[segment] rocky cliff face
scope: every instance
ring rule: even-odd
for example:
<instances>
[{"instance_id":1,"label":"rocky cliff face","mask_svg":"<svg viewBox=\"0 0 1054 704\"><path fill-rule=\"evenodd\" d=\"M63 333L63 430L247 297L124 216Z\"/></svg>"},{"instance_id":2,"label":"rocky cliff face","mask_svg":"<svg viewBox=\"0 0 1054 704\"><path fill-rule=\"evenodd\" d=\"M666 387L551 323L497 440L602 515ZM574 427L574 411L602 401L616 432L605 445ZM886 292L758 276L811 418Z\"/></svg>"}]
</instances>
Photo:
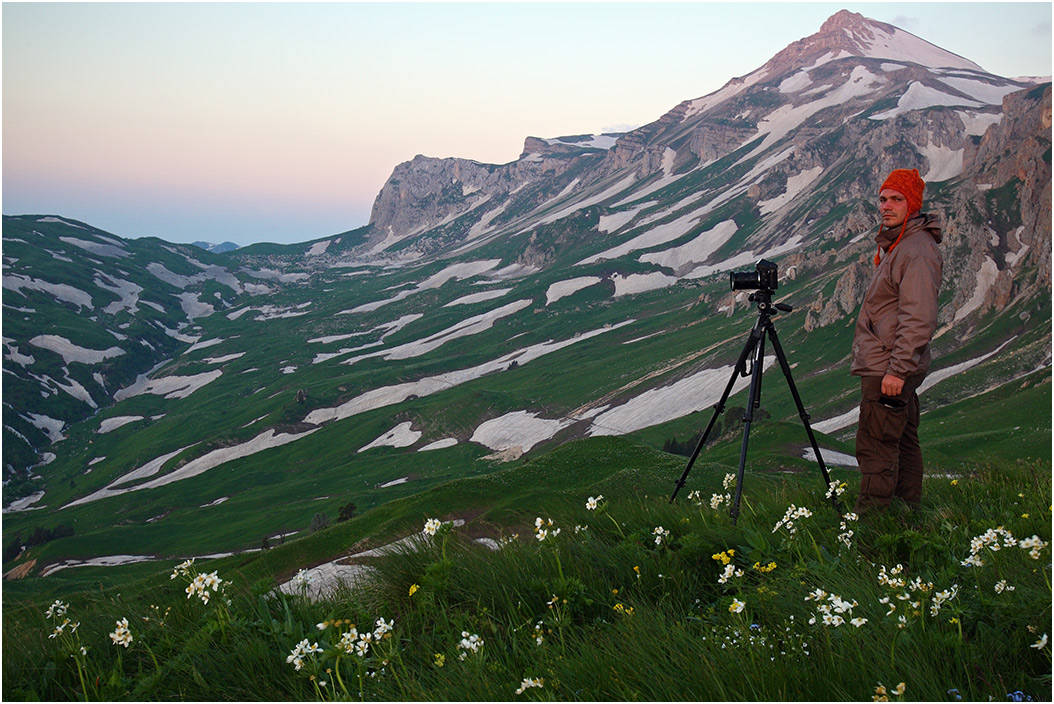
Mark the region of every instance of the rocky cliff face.
<instances>
[{"instance_id":1,"label":"rocky cliff face","mask_svg":"<svg viewBox=\"0 0 1054 704\"><path fill-rule=\"evenodd\" d=\"M510 191L507 173L498 174L498 168L465 159L451 158L439 159L418 155L412 160L398 165L382 188L374 204L371 215L371 224L380 239L401 237L437 225L453 213L459 213L490 198L497 193Z\"/></svg>"},{"instance_id":2,"label":"rocky cliff face","mask_svg":"<svg viewBox=\"0 0 1054 704\"><path fill-rule=\"evenodd\" d=\"M1051 239L1051 90L1048 84L1008 95L1004 100L1001 122L990 126L978 142L970 169L963 177L948 209L945 247L953 253L946 265L945 280L971 282L957 292L944 322L952 322L966 310L983 313L1004 308L1015 298L1050 289Z\"/></svg>"},{"instance_id":3,"label":"rocky cliff face","mask_svg":"<svg viewBox=\"0 0 1054 704\"><path fill-rule=\"evenodd\" d=\"M569 137L548 140L532 137L526 138L523 154L519 160L503 165L491 165L458 158L437 159L419 155L397 166L375 200L370 221L374 233L368 248L379 251L396 242L445 225L463 217L460 235L469 232L474 224L497 215L496 210L503 207L519 191L530 183L545 184L537 194L520 203L519 208L536 205L567 186L573 179L564 177L569 171L596 160L606 152L607 142L614 143L613 135L607 140L595 140L591 134L588 139L581 137ZM449 243L450 238L443 238L443 243Z\"/></svg>"}]
</instances>

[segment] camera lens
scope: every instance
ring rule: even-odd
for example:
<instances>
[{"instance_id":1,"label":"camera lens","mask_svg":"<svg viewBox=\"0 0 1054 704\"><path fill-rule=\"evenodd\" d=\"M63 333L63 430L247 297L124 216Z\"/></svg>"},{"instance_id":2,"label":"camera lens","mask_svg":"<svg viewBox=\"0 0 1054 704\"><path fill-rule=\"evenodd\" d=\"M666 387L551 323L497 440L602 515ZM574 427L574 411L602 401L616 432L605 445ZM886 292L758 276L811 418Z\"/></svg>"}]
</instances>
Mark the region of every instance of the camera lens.
<instances>
[{"instance_id":1,"label":"camera lens","mask_svg":"<svg viewBox=\"0 0 1054 704\"><path fill-rule=\"evenodd\" d=\"M747 272L730 272L730 282L731 290L754 290L760 288L760 278L757 271L751 271Z\"/></svg>"}]
</instances>

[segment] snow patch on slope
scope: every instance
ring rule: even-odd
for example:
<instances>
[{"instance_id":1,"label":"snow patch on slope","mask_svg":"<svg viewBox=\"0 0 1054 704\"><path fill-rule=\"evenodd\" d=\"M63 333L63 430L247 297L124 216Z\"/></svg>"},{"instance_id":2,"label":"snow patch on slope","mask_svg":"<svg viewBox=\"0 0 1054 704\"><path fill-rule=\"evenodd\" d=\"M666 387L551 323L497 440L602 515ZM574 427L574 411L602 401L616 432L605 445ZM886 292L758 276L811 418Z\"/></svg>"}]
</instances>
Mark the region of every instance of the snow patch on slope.
<instances>
[{"instance_id":1,"label":"snow patch on slope","mask_svg":"<svg viewBox=\"0 0 1054 704\"><path fill-rule=\"evenodd\" d=\"M446 304L442 307L451 307L459 305L464 305L477 303L502 297L514 289L509 288L505 288L465 295Z\"/></svg>"},{"instance_id":2,"label":"snow patch on slope","mask_svg":"<svg viewBox=\"0 0 1054 704\"><path fill-rule=\"evenodd\" d=\"M982 136L991 125L1001 122L1002 114L979 113L963 111L956 112L960 117L963 123L967 135L972 136Z\"/></svg>"},{"instance_id":3,"label":"snow patch on slope","mask_svg":"<svg viewBox=\"0 0 1054 704\"><path fill-rule=\"evenodd\" d=\"M537 413L530 413L526 411L516 411L485 422L478 426L469 441L484 445L492 450L501 451L518 447L525 453L539 443L551 439L562 429L574 422L567 419L549 419L539 418Z\"/></svg>"},{"instance_id":4,"label":"snow patch on slope","mask_svg":"<svg viewBox=\"0 0 1054 704\"><path fill-rule=\"evenodd\" d=\"M646 274L633 274L626 276L617 273L611 278L616 288L613 296L617 298L626 295L637 294L669 287L677 283L678 278L659 272L653 272Z\"/></svg>"},{"instance_id":5,"label":"snow patch on slope","mask_svg":"<svg viewBox=\"0 0 1054 704\"><path fill-rule=\"evenodd\" d=\"M79 229L87 229L82 226L72 222L53 216L47 216L42 218L38 218L35 222L46 223L56 223Z\"/></svg>"},{"instance_id":6,"label":"snow patch on slope","mask_svg":"<svg viewBox=\"0 0 1054 704\"><path fill-rule=\"evenodd\" d=\"M172 376L151 380L141 377L132 385L118 391L113 395L116 401L144 394L149 394L163 396L167 399L174 399L185 398L204 386L219 378L222 374L222 370L214 370L195 375L185 376Z\"/></svg>"},{"instance_id":7,"label":"snow patch on slope","mask_svg":"<svg viewBox=\"0 0 1054 704\"><path fill-rule=\"evenodd\" d=\"M105 419L101 422L97 433L102 434L108 433L130 423L136 422L144 419L144 416L117 416Z\"/></svg>"},{"instance_id":8,"label":"snow patch on slope","mask_svg":"<svg viewBox=\"0 0 1054 704\"><path fill-rule=\"evenodd\" d=\"M720 223L713 228L701 234L686 244L659 252L642 255L640 261L653 263L670 268L676 271L690 264L702 264L737 232L737 227L734 221L728 220Z\"/></svg>"},{"instance_id":9,"label":"snow patch on slope","mask_svg":"<svg viewBox=\"0 0 1054 704\"><path fill-rule=\"evenodd\" d=\"M192 321L197 318L210 316L215 312L215 308L211 304L200 301L197 293L189 292L185 292L180 294L174 294L180 301L181 307L188 319Z\"/></svg>"},{"instance_id":10,"label":"snow patch on slope","mask_svg":"<svg viewBox=\"0 0 1054 704\"><path fill-rule=\"evenodd\" d=\"M565 297L572 295L578 291L601 282L602 278L594 276L584 276L561 281L553 283L547 288L546 295L546 305L549 305Z\"/></svg>"},{"instance_id":11,"label":"snow patch on slope","mask_svg":"<svg viewBox=\"0 0 1054 704\"><path fill-rule=\"evenodd\" d=\"M244 356L245 352L239 352L217 357L209 357L202 360L204 363L213 364L222 364Z\"/></svg>"},{"instance_id":12,"label":"snow patch on slope","mask_svg":"<svg viewBox=\"0 0 1054 704\"><path fill-rule=\"evenodd\" d=\"M720 398L733 372L732 365L713 369L707 369L667 386L647 391L623 404L601 414L595 418L588 432L589 436L622 435L688 415L714 405ZM731 393L737 393L749 385L751 378L738 376ZM764 369L769 368L775 361L775 356L766 356L764 362Z\"/></svg>"},{"instance_id":13,"label":"snow patch on slope","mask_svg":"<svg viewBox=\"0 0 1054 704\"><path fill-rule=\"evenodd\" d=\"M118 296L119 300L112 302L103 308L102 312L113 316L122 310L126 309L134 316L138 311L138 305L139 294L143 291L142 287L132 282L115 278L98 271L93 283L98 287L111 292ZM110 280L109 284L102 280L102 276Z\"/></svg>"},{"instance_id":14,"label":"snow patch on slope","mask_svg":"<svg viewBox=\"0 0 1054 704\"><path fill-rule=\"evenodd\" d=\"M940 106L982 107L982 103L958 97L924 85L917 81L913 81L898 102L895 108L878 114L869 116L869 119L880 121L895 117L906 112Z\"/></svg>"},{"instance_id":15,"label":"snow patch on slope","mask_svg":"<svg viewBox=\"0 0 1054 704\"><path fill-rule=\"evenodd\" d=\"M14 339L4 337L2 340L6 350L4 358L23 367L34 364L36 359L31 355L24 355L20 353Z\"/></svg>"},{"instance_id":16,"label":"snow patch on slope","mask_svg":"<svg viewBox=\"0 0 1054 704\"><path fill-rule=\"evenodd\" d=\"M39 335L29 340L30 344L53 352L61 356L66 364L73 362L78 362L86 364L98 364L110 358L124 355L125 351L119 347L114 346L105 350L97 350L85 348L76 345L67 339L56 335Z\"/></svg>"},{"instance_id":17,"label":"snow patch on slope","mask_svg":"<svg viewBox=\"0 0 1054 704\"><path fill-rule=\"evenodd\" d=\"M404 447L408 447L416 443L424 434L420 431L414 431L411 429L412 423L408 421L400 424L394 428L358 450L357 452L361 453L370 449L386 446L399 448Z\"/></svg>"},{"instance_id":18,"label":"snow patch on slope","mask_svg":"<svg viewBox=\"0 0 1054 704\"><path fill-rule=\"evenodd\" d=\"M1009 94L1023 89L1019 85L994 85L978 77L958 76L946 76L939 78L941 82L985 104L997 106L1001 106L1004 97Z\"/></svg>"},{"instance_id":19,"label":"snow patch on slope","mask_svg":"<svg viewBox=\"0 0 1054 704\"><path fill-rule=\"evenodd\" d=\"M70 237L59 237L60 241L75 246L98 256L117 258L127 257L131 254L121 246L117 246L110 244L105 244L93 241Z\"/></svg>"},{"instance_id":20,"label":"snow patch on slope","mask_svg":"<svg viewBox=\"0 0 1054 704\"><path fill-rule=\"evenodd\" d=\"M64 438L62 432L65 426L64 421L52 418L43 414L29 413L21 417L32 425L46 434L52 443L58 442Z\"/></svg>"},{"instance_id":21,"label":"snow patch on slope","mask_svg":"<svg viewBox=\"0 0 1054 704\"><path fill-rule=\"evenodd\" d=\"M458 444L458 440L455 438L444 438L421 447L418 451L422 452L443 449L452 447Z\"/></svg>"},{"instance_id":22,"label":"snow patch on slope","mask_svg":"<svg viewBox=\"0 0 1054 704\"><path fill-rule=\"evenodd\" d=\"M88 293L67 284L54 284L46 281L16 274L2 276L2 287L20 293L23 288L44 292L49 294L61 301L73 304L81 308L93 309L92 297Z\"/></svg>"},{"instance_id":23,"label":"snow patch on slope","mask_svg":"<svg viewBox=\"0 0 1054 704\"><path fill-rule=\"evenodd\" d=\"M976 284L970 299L956 312L953 322L955 324L981 306L987 293L995 282L999 272L997 264L990 257L986 257L976 276Z\"/></svg>"},{"instance_id":24,"label":"snow patch on slope","mask_svg":"<svg viewBox=\"0 0 1054 704\"><path fill-rule=\"evenodd\" d=\"M922 178L926 183L945 181L957 176L963 171L963 149L953 150L947 147L928 144L918 150L927 160L929 168Z\"/></svg>"},{"instance_id":25,"label":"snow patch on slope","mask_svg":"<svg viewBox=\"0 0 1054 704\"><path fill-rule=\"evenodd\" d=\"M873 36L858 36L847 27L844 31L863 51L862 56L870 58L912 62L924 66L935 68L944 67L982 71L981 67L971 61L940 48L912 34L894 27L892 34L869 22L868 27Z\"/></svg>"},{"instance_id":26,"label":"snow patch on slope","mask_svg":"<svg viewBox=\"0 0 1054 704\"><path fill-rule=\"evenodd\" d=\"M646 206L642 205L635 208L617 212L600 216L597 228L598 232L606 234L617 231L631 220Z\"/></svg>"},{"instance_id":27,"label":"snow patch on slope","mask_svg":"<svg viewBox=\"0 0 1054 704\"><path fill-rule=\"evenodd\" d=\"M332 240L325 240L316 243L315 242L305 254L305 256L311 257L323 255L332 242Z\"/></svg>"},{"instance_id":28,"label":"snow patch on slope","mask_svg":"<svg viewBox=\"0 0 1054 704\"><path fill-rule=\"evenodd\" d=\"M590 139L579 141L569 141L559 138L547 138L543 139L549 146L564 145L579 148L594 148L608 150L614 146L619 135L590 135Z\"/></svg>"},{"instance_id":29,"label":"snow patch on slope","mask_svg":"<svg viewBox=\"0 0 1054 704\"><path fill-rule=\"evenodd\" d=\"M777 197L757 203L762 215L767 215L778 210L794 199L812 184L823 172L823 166L817 166L793 176L788 177L785 191Z\"/></svg>"},{"instance_id":30,"label":"snow patch on slope","mask_svg":"<svg viewBox=\"0 0 1054 704\"><path fill-rule=\"evenodd\" d=\"M6 513L33 510L45 507L33 507L32 505L44 497L45 491L38 491L33 494L11 502L8 507L4 508L1 512Z\"/></svg>"}]
</instances>

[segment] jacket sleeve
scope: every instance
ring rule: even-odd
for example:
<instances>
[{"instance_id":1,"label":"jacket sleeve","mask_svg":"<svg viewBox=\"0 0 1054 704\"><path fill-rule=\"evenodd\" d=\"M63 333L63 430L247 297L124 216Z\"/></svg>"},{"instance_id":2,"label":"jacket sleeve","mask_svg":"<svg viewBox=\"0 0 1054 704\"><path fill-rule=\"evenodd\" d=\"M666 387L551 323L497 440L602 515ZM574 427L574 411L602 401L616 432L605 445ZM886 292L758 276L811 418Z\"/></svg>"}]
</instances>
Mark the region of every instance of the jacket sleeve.
<instances>
[{"instance_id":1,"label":"jacket sleeve","mask_svg":"<svg viewBox=\"0 0 1054 704\"><path fill-rule=\"evenodd\" d=\"M905 260L899 287L899 299L894 346L885 373L904 379L916 371L921 358L936 329L938 309L938 294L942 266L939 258L918 255Z\"/></svg>"}]
</instances>

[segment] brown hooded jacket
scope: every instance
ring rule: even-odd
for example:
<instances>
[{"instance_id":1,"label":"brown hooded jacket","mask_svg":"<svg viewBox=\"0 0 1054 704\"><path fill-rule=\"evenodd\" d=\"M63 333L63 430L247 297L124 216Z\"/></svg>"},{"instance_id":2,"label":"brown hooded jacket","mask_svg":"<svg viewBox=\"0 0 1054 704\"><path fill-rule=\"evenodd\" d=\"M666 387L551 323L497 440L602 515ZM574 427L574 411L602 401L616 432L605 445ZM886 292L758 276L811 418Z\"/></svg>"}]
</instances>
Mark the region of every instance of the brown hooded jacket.
<instances>
[{"instance_id":1,"label":"brown hooded jacket","mask_svg":"<svg viewBox=\"0 0 1054 704\"><path fill-rule=\"evenodd\" d=\"M942 272L943 260L937 245L942 239L940 224L935 215L917 214L909 219L900 242L884 255L875 272L859 314L854 334L851 374L859 376L882 376L888 374L905 380L911 374L927 373L930 362L930 341L936 329L938 306L938 293ZM894 242L901 228L880 229L876 241L884 252Z\"/></svg>"}]
</instances>

